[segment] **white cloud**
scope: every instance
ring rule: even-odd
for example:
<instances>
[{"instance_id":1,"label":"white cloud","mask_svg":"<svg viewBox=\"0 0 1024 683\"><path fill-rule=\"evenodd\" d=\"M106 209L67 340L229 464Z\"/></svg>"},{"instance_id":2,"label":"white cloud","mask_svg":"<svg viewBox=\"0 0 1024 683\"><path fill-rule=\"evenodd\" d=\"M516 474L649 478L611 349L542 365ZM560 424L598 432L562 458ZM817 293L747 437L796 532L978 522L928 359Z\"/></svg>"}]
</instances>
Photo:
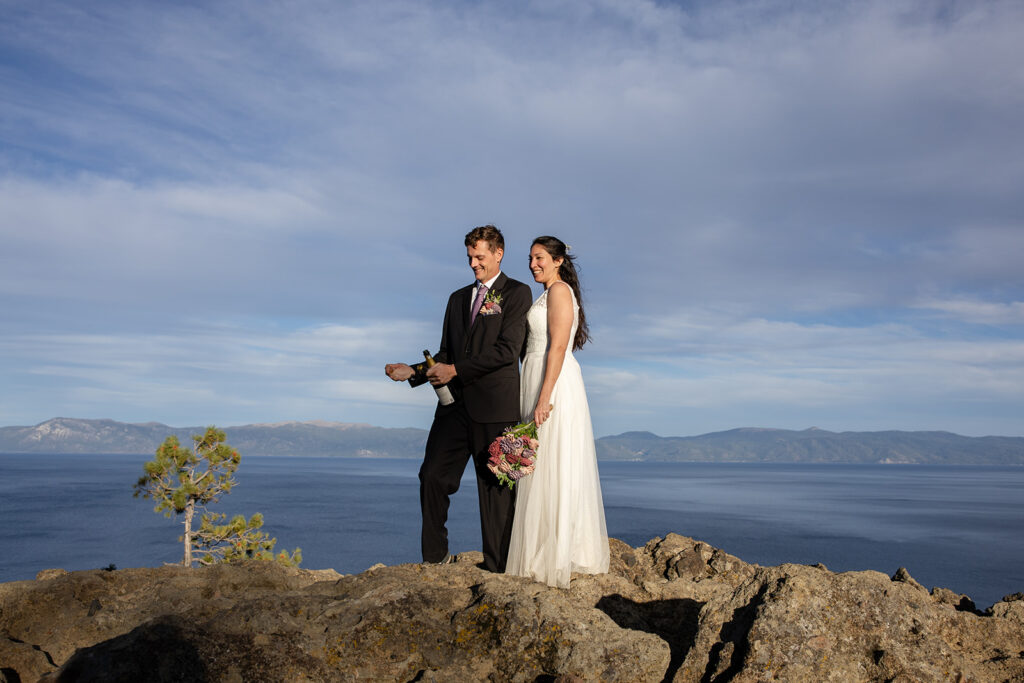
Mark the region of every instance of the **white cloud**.
<instances>
[{"instance_id":1,"label":"white cloud","mask_svg":"<svg viewBox=\"0 0 1024 683\"><path fill-rule=\"evenodd\" d=\"M1024 301L1001 302L983 301L963 299L937 300L923 301L918 304L921 309L934 310L963 322L1005 326L1019 325L1024 324Z\"/></svg>"},{"instance_id":2,"label":"white cloud","mask_svg":"<svg viewBox=\"0 0 1024 683\"><path fill-rule=\"evenodd\" d=\"M1024 401L1024 343L1018 339L932 338L905 325L841 326L739 318L700 310L689 318L644 320L636 316L625 329L606 332L581 358L601 434L629 430L633 421L653 426L658 433L686 435L739 426L825 427L835 429L948 429L952 414L969 406L960 418L961 430L976 429L969 414L984 407L999 415Z\"/></svg>"},{"instance_id":3,"label":"white cloud","mask_svg":"<svg viewBox=\"0 0 1024 683\"><path fill-rule=\"evenodd\" d=\"M2 366L1 409L44 419L60 396L75 397L68 409L135 407L143 420L226 406L243 421L322 417L333 401L364 411L367 422L420 417L410 391L397 398L369 372L338 365L380 352L395 361L436 342L447 293L467 280L460 239L470 226L496 221L510 240L505 270L526 282L525 247L535 234L559 234L576 247L597 342L582 358L594 369L595 412L628 428L673 425L679 410L695 414L694 426L747 424L747 415L778 421L939 423L976 428L1002 404L1024 407L1015 390L1024 286L1021 280L1024 106L1024 7L1009 0L939 7L924 0L858 3L662 3L640 0L526 4L432 2L250 4L243 15L226 6L49 3L8 8L0 40L10 58L0 69L0 239L0 335L21 364ZM1003 431L1019 430L1019 420L1006 418ZM631 400L615 402L616 381Z\"/></svg>"},{"instance_id":4,"label":"white cloud","mask_svg":"<svg viewBox=\"0 0 1024 683\"><path fill-rule=\"evenodd\" d=\"M366 405L375 405L378 413L386 412L389 405L397 406L401 415L410 407L424 409L431 400L385 378L383 368L386 362L417 360L408 348L410 339L434 339L436 331L421 324L383 321L361 327L333 325L291 331L236 328L179 329L172 334L5 335L0 342L4 362L0 366L0 375L6 376L11 402L4 406L10 419L15 415L77 415L91 403L107 406L115 415L132 415L134 420L244 422L247 414L257 414L261 420L271 420L275 410L291 419L302 418L294 406L301 405L323 418L366 411Z\"/></svg>"}]
</instances>

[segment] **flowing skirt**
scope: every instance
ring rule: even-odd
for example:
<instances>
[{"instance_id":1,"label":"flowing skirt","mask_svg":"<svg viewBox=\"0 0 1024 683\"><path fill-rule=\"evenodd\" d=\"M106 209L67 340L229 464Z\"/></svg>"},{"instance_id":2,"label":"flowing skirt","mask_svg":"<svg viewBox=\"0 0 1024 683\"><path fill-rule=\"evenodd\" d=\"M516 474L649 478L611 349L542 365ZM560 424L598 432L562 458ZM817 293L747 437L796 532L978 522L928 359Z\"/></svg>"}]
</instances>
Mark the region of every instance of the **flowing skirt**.
<instances>
[{"instance_id":1,"label":"flowing skirt","mask_svg":"<svg viewBox=\"0 0 1024 683\"><path fill-rule=\"evenodd\" d=\"M568 587L571 573L606 573L609 565L609 548L591 419L580 367L571 353L567 353L552 395L553 409L549 418L538 430L539 454L534 473L516 482L517 500L506 573L534 578L551 586ZM521 378L521 410L524 421L531 420L545 372L546 354L533 352L524 357Z\"/></svg>"}]
</instances>

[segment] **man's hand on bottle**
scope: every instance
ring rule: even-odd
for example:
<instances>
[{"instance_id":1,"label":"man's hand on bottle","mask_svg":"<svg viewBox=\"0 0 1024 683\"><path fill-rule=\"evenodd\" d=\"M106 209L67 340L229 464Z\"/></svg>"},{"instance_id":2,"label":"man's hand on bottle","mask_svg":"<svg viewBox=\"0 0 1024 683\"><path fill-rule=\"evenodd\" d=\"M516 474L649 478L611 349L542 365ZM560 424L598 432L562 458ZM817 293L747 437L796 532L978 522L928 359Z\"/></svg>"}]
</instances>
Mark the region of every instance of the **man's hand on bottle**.
<instances>
[{"instance_id":1,"label":"man's hand on bottle","mask_svg":"<svg viewBox=\"0 0 1024 683\"><path fill-rule=\"evenodd\" d=\"M446 384L452 380L457 374L453 364L438 363L426 371L426 376L432 385L437 386Z\"/></svg>"}]
</instances>

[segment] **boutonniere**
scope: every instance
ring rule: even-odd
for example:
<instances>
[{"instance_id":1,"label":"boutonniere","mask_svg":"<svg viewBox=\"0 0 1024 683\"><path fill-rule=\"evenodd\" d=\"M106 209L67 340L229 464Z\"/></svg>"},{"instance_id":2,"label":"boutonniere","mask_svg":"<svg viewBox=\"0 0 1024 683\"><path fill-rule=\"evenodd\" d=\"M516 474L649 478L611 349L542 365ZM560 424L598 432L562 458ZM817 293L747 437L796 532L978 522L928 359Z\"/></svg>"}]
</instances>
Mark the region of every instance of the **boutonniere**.
<instances>
[{"instance_id":1,"label":"boutonniere","mask_svg":"<svg viewBox=\"0 0 1024 683\"><path fill-rule=\"evenodd\" d=\"M502 301L502 296L499 292L493 291L488 291L479 312L480 315L491 315L500 314L502 310L500 305Z\"/></svg>"}]
</instances>

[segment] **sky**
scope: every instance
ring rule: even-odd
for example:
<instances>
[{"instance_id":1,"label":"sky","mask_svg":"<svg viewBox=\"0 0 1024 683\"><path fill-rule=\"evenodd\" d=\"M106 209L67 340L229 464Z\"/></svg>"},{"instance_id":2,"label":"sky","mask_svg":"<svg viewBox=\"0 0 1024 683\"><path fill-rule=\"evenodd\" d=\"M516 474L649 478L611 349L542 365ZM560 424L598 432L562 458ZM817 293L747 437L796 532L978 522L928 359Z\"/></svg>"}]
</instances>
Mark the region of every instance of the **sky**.
<instances>
[{"instance_id":1,"label":"sky","mask_svg":"<svg viewBox=\"0 0 1024 683\"><path fill-rule=\"evenodd\" d=\"M526 266L531 239L558 235L576 255L593 342L579 352L597 437L636 429L678 437L742 427L868 431L897 429L1024 437L1024 3L1008 1L829 0L652 2L648 0L199 2L0 0L0 426L33 425L57 416L194 426L316 420L427 428L434 408L433 392L387 380L384 363L417 361L423 348L437 349L447 295L472 280L462 239L472 227L493 222L506 235L505 273L539 289Z\"/></svg>"}]
</instances>

